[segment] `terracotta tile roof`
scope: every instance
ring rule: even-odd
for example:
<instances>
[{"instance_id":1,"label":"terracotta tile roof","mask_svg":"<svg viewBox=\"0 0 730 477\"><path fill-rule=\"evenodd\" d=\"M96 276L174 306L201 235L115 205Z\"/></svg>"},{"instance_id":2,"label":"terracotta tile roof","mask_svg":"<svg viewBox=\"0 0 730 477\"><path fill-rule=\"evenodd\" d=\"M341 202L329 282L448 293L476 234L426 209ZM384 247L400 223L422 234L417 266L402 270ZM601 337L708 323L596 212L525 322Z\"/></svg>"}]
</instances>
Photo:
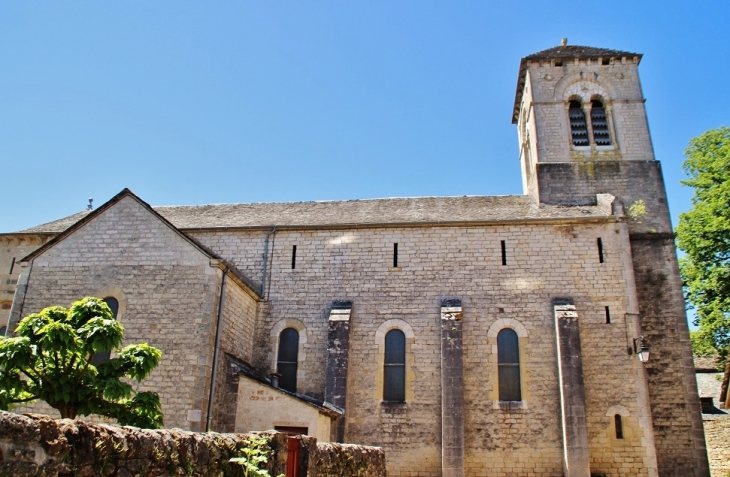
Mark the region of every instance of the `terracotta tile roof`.
<instances>
[{"instance_id":1,"label":"terracotta tile roof","mask_svg":"<svg viewBox=\"0 0 730 477\"><path fill-rule=\"evenodd\" d=\"M475 196L396 198L334 201L274 203L226 204L187 206L168 206L152 207L156 211L180 230L201 229L265 227L313 227L435 223L492 222L603 217L609 215L604 207L594 206L536 206L527 195L508 196ZM87 214L86 211L66 218L20 231L19 233L60 233Z\"/></svg>"},{"instance_id":2,"label":"terracotta tile roof","mask_svg":"<svg viewBox=\"0 0 730 477\"><path fill-rule=\"evenodd\" d=\"M515 101L513 109L512 123L516 124L518 119L522 96L524 88L527 65L527 61L558 59L585 59L635 57L640 61L643 55L642 54L618 50L575 45L563 45L536 52L521 59L516 92Z\"/></svg>"}]
</instances>

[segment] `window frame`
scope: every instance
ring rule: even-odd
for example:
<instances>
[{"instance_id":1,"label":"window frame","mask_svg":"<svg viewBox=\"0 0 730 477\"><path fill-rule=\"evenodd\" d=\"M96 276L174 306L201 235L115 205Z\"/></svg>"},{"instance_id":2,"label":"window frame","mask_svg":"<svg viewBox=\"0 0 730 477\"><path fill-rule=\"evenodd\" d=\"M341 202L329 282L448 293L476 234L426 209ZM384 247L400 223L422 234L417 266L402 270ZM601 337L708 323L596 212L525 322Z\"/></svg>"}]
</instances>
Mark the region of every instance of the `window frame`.
<instances>
[{"instance_id":1,"label":"window frame","mask_svg":"<svg viewBox=\"0 0 730 477\"><path fill-rule=\"evenodd\" d=\"M406 333L402 330L398 328L392 328L385 333L384 342L383 375L383 402L406 402L406 362L407 358L406 343ZM398 343L393 343L394 339L398 339ZM397 345L400 349L392 349Z\"/></svg>"},{"instance_id":2,"label":"window frame","mask_svg":"<svg viewBox=\"0 0 730 477\"><path fill-rule=\"evenodd\" d=\"M276 358L276 371L280 376L278 380L279 388L292 392L297 392L297 378L299 358L299 346L301 337L298 329L291 326L286 326L279 334ZM293 336L296 335L296 340L292 343L288 343L288 347L282 347L283 341L288 336ZM289 358L293 357L294 359L283 360L282 356L283 352L291 355L284 358ZM290 370L283 372L282 365ZM293 385L289 385L292 380ZM291 369L291 368L293 368L293 375Z\"/></svg>"},{"instance_id":3,"label":"window frame","mask_svg":"<svg viewBox=\"0 0 730 477\"><path fill-rule=\"evenodd\" d=\"M504 327L497 334L498 393L500 402L522 402L522 384L520 350L520 340L517 331L510 327ZM512 347L509 349L504 349L508 346Z\"/></svg>"},{"instance_id":4,"label":"window frame","mask_svg":"<svg viewBox=\"0 0 730 477\"><path fill-rule=\"evenodd\" d=\"M109 295L101 299L107 304L111 310L114 320L118 321L119 312L120 306L120 300L113 296ZM96 367L111 359L111 350L104 350L102 351L98 351L92 355L90 363ZM115 306L110 306L109 300L113 300L117 303Z\"/></svg>"}]
</instances>

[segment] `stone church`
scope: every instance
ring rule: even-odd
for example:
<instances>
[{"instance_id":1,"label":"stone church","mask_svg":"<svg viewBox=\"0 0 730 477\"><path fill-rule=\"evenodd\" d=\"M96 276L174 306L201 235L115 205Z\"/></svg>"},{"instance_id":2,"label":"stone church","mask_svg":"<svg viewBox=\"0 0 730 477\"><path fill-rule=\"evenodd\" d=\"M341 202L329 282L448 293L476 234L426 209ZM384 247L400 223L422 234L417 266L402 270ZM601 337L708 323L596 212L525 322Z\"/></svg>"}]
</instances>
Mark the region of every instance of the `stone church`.
<instances>
[{"instance_id":1,"label":"stone church","mask_svg":"<svg viewBox=\"0 0 730 477\"><path fill-rule=\"evenodd\" d=\"M160 393L167 427L230 432L271 428L314 435L320 439L383 446L390 477L485 476L709 476L704 437L672 230L660 163L654 157L638 70L642 54L565 44L524 57L520 62L512 120L517 127L524 195L396 198L364 200L153 207L126 189L98 208L29 229L0 235L2 276L0 326L6 323L8 336L22 317L54 304L65 305L88 294L106 299L125 328L127 342L147 342L163 350L163 361L141 388Z\"/></svg>"}]
</instances>

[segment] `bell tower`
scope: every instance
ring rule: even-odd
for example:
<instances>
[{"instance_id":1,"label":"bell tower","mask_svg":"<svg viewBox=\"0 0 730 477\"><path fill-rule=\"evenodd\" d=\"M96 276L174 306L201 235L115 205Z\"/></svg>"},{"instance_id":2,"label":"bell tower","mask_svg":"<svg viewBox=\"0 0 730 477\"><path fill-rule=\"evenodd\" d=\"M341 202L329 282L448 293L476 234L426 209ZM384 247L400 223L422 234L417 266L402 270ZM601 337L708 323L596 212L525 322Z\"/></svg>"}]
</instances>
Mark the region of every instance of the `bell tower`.
<instances>
[{"instance_id":1,"label":"bell tower","mask_svg":"<svg viewBox=\"0 0 730 477\"><path fill-rule=\"evenodd\" d=\"M615 206L624 208L628 225L633 271L638 301L641 332L651 349L652 359L645 365L654 433L659 476L709 476L709 471L680 277L661 166L654 156L638 69L643 55L626 51L569 45L564 38L561 45L521 58L512 122L517 125L524 192L537 204L575 206L596 204L596 194L608 193L618 198Z\"/></svg>"},{"instance_id":2,"label":"bell tower","mask_svg":"<svg viewBox=\"0 0 730 477\"><path fill-rule=\"evenodd\" d=\"M632 231L672 233L660 165L655 159L638 72L642 54L608 49L569 45L565 44L527 56L521 62L512 120L518 127L524 191L540 204L561 205L594 205L596 193L612 193L628 208L633 206L636 213L643 216L641 222L631 223Z\"/></svg>"}]
</instances>

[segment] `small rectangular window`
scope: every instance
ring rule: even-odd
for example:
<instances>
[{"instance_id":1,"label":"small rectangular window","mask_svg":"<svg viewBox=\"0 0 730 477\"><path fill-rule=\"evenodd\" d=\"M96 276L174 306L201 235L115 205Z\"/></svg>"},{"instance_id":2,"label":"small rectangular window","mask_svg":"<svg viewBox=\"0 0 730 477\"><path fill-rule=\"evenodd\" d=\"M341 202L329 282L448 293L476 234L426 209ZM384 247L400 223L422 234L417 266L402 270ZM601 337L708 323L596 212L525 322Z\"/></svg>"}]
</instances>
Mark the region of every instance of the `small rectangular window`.
<instances>
[{"instance_id":1,"label":"small rectangular window","mask_svg":"<svg viewBox=\"0 0 730 477\"><path fill-rule=\"evenodd\" d=\"M507 265L506 252L506 243L503 239L501 242L501 251L502 265L505 266Z\"/></svg>"},{"instance_id":2,"label":"small rectangular window","mask_svg":"<svg viewBox=\"0 0 730 477\"><path fill-rule=\"evenodd\" d=\"M623 432L622 417L619 413L614 416L615 424L616 438L619 439L623 439Z\"/></svg>"},{"instance_id":3,"label":"small rectangular window","mask_svg":"<svg viewBox=\"0 0 730 477\"><path fill-rule=\"evenodd\" d=\"M398 267L398 243L394 243L393 260L393 267L396 268Z\"/></svg>"},{"instance_id":4,"label":"small rectangular window","mask_svg":"<svg viewBox=\"0 0 730 477\"><path fill-rule=\"evenodd\" d=\"M604 263L604 259L603 248L602 239L598 237L597 242L598 253L599 259L599 263Z\"/></svg>"},{"instance_id":5,"label":"small rectangular window","mask_svg":"<svg viewBox=\"0 0 730 477\"><path fill-rule=\"evenodd\" d=\"M296 256L297 246L295 245L293 245L292 251L291 268L294 269L296 268Z\"/></svg>"},{"instance_id":6,"label":"small rectangular window","mask_svg":"<svg viewBox=\"0 0 730 477\"><path fill-rule=\"evenodd\" d=\"M609 324L611 323L611 318L610 313L609 306L605 306L605 311L606 323Z\"/></svg>"},{"instance_id":7,"label":"small rectangular window","mask_svg":"<svg viewBox=\"0 0 730 477\"><path fill-rule=\"evenodd\" d=\"M14 267L16 259L13 256L9 272L9 274L12 274L13 272Z\"/></svg>"}]
</instances>

